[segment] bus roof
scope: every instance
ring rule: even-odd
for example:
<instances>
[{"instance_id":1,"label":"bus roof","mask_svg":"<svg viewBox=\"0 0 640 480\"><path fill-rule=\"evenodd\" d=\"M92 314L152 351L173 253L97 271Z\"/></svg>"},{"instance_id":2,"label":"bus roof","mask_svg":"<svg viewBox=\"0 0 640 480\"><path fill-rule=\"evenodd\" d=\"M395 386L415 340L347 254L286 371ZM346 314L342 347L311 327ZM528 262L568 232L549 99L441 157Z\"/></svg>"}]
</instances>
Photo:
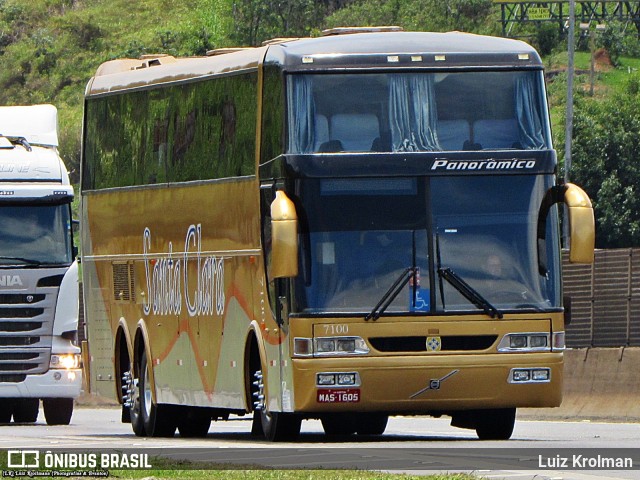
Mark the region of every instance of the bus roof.
<instances>
[{"instance_id":1,"label":"bus roof","mask_svg":"<svg viewBox=\"0 0 640 480\"><path fill-rule=\"evenodd\" d=\"M189 80L212 75L257 68L264 58L265 63L274 64L287 71L307 71L351 68L355 69L434 68L440 69L457 68L542 68L541 59L533 47L521 41L459 32L438 33L422 32L373 32L369 33L354 33L288 40L282 39L262 47L243 49L230 53L205 57L176 58L162 55L136 59L114 60L101 65L87 86L87 96Z\"/></svg>"}]
</instances>

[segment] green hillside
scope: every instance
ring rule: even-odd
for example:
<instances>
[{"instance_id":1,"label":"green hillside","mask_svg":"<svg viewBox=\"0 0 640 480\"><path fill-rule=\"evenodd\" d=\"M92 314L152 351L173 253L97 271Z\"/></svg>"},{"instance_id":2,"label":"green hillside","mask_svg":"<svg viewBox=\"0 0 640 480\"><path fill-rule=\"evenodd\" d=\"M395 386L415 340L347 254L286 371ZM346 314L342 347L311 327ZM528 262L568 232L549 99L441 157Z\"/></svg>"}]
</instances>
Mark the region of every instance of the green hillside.
<instances>
[{"instance_id":1,"label":"green hillside","mask_svg":"<svg viewBox=\"0 0 640 480\"><path fill-rule=\"evenodd\" d=\"M77 173L84 87L99 65L106 60L123 57L137 57L146 53L169 53L177 55L199 55L225 41L230 15L225 3L215 0L184 0L177 2L170 0L34 0L0 0L0 53L2 60L0 75L0 103L6 105L52 103L59 109L61 153L74 172L72 178L77 181Z\"/></svg>"},{"instance_id":2,"label":"green hillside","mask_svg":"<svg viewBox=\"0 0 640 480\"><path fill-rule=\"evenodd\" d=\"M87 82L101 63L110 59L164 53L180 56L205 54L207 50L218 47L259 44L268 38L316 35L324 28L349 25L399 25L407 30L446 31L454 30L497 35L501 32L499 7L490 0L231 0L32 0L0 0L0 99L3 105L51 103L58 107L60 119L60 151L71 171L72 181L78 182L83 91ZM636 152L640 137L640 44L636 30L613 20L596 37L596 48L606 55L599 57L593 97L589 92L590 44L585 38L578 39L576 58L574 140L572 179L584 186L594 202L598 227L597 247L640 245L640 171ZM554 141L560 158L564 157L564 137L566 86L566 43L554 25L534 22L523 25L517 33L525 36L543 55L547 69Z\"/></svg>"}]
</instances>

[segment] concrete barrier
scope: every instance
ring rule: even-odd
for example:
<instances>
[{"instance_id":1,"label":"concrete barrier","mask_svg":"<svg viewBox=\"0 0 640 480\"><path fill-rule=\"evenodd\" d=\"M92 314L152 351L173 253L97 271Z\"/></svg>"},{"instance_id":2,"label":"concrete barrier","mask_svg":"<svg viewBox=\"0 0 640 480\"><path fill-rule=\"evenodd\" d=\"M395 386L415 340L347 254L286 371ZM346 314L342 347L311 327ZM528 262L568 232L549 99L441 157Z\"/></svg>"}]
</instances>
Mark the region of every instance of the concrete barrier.
<instances>
[{"instance_id":1,"label":"concrete barrier","mask_svg":"<svg viewBox=\"0 0 640 480\"><path fill-rule=\"evenodd\" d=\"M635 347L619 348L568 349L565 354L563 401L561 407L540 409L518 409L518 417L524 419L544 419L595 420L623 422L640 422L640 347ZM80 406L117 406L116 401L92 395L83 395L77 400Z\"/></svg>"},{"instance_id":2,"label":"concrete barrier","mask_svg":"<svg viewBox=\"0 0 640 480\"><path fill-rule=\"evenodd\" d=\"M628 422L640 422L640 348L634 347L619 348L568 349L565 354L563 401L561 407L550 409L519 409L518 416L525 419L538 418L560 418L576 420L583 419Z\"/></svg>"}]
</instances>

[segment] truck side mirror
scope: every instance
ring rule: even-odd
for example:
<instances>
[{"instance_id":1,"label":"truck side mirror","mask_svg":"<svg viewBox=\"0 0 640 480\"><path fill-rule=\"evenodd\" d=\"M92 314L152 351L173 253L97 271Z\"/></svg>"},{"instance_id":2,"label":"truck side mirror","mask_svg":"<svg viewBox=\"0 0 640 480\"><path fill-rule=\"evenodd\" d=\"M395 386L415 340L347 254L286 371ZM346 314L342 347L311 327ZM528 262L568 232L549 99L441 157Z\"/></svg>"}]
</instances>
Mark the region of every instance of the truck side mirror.
<instances>
[{"instance_id":1,"label":"truck side mirror","mask_svg":"<svg viewBox=\"0 0 640 480\"><path fill-rule=\"evenodd\" d=\"M281 278L294 277L298 275L298 222L296 209L293 203L282 190L277 190L275 198L271 204L271 218L272 226L271 239L272 243L271 258L271 278Z\"/></svg>"},{"instance_id":2,"label":"truck side mirror","mask_svg":"<svg viewBox=\"0 0 640 480\"><path fill-rule=\"evenodd\" d=\"M537 230L538 264L540 274L544 276L547 272L546 243L546 218L552 206L557 203L563 203L567 205L570 234L569 259L571 263L580 263L591 264L594 260L595 230L595 223L593 210L591 202L586 192L576 185L570 183L554 186L548 190L543 199L540 207Z\"/></svg>"}]
</instances>

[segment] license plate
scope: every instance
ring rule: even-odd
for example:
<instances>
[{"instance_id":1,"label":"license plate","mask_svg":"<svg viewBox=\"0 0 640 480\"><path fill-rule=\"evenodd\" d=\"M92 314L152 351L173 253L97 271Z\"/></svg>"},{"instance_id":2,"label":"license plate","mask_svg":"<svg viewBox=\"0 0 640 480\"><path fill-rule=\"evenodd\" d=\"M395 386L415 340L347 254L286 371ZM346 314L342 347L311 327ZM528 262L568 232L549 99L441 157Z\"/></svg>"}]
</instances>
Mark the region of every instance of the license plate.
<instances>
[{"instance_id":1,"label":"license plate","mask_svg":"<svg viewBox=\"0 0 640 480\"><path fill-rule=\"evenodd\" d=\"M322 389L317 391L317 403L356 403L360 401L360 389Z\"/></svg>"}]
</instances>

